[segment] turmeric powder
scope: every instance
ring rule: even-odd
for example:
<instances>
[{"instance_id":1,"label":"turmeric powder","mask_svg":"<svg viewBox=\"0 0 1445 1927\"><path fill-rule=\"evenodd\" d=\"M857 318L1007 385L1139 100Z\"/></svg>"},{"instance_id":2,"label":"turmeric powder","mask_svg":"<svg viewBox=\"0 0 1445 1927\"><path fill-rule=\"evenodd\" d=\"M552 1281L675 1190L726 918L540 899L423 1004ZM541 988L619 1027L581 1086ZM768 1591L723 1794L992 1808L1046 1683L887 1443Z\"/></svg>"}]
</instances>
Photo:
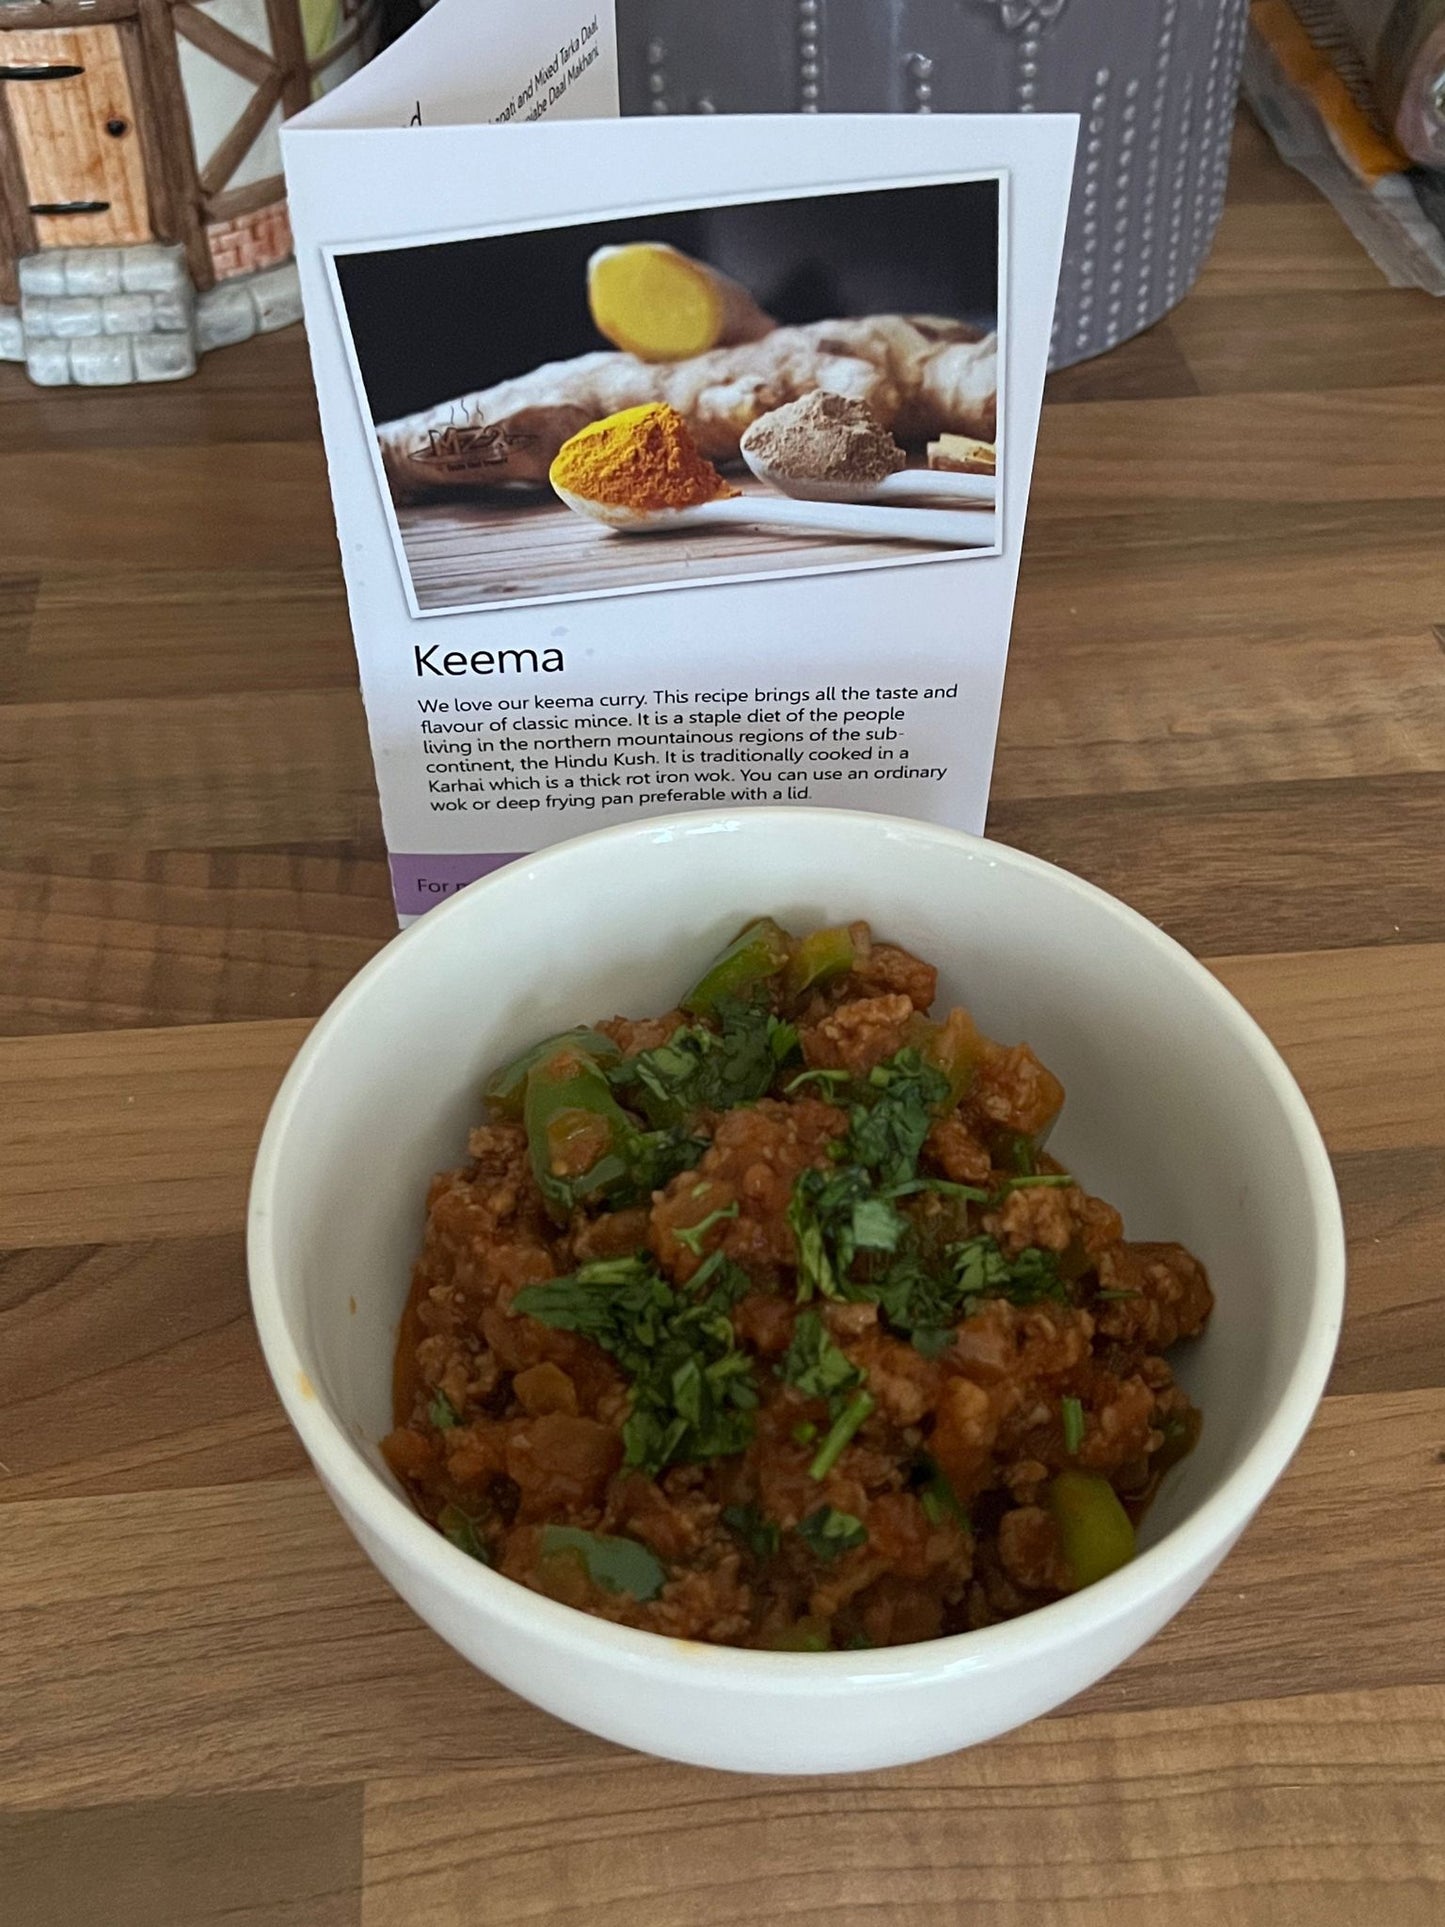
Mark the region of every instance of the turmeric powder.
<instances>
[{"instance_id":1,"label":"turmeric powder","mask_svg":"<svg viewBox=\"0 0 1445 1927\"><path fill-rule=\"evenodd\" d=\"M681 509L736 493L699 452L682 416L666 403L655 402L633 407L592 422L565 442L550 465L549 478L555 487L592 501L642 511Z\"/></svg>"}]
</instances>

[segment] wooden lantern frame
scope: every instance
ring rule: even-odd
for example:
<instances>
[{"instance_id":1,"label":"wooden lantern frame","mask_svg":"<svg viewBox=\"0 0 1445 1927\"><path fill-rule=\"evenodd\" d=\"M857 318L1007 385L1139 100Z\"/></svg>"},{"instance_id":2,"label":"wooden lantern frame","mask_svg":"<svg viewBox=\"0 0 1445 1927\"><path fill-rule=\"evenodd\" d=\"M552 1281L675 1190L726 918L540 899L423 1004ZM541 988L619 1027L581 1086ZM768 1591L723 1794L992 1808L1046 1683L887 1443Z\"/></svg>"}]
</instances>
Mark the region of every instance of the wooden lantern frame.
<instances>
[{"instance_id":1,"label":"wooden lantern frame","mask_svg":"<svg viewBox=\"0 0 1445 1927\"><path fill-rule=\"evenodd\" d=\"M366 28L366 14L359 14L315 60L308 59L297 0L264 0L273 51L268 54L184 0L37 0L0 9L0 66L7 29L77 29L110 24L119 28L123 59L137 106L136 124L154 239L182 246L195 288L208 290L217 280L206 229L283 201L284 177L278 174L237 187L228 185L278 103L286 117L309 105L315 80L352 50ZM180 36L253 87L245 107L203 166L198 164L177 50ZM19 142L0 86L0 301L17 300L15 262L38 247Z\"/></svg>"}]
</instances>

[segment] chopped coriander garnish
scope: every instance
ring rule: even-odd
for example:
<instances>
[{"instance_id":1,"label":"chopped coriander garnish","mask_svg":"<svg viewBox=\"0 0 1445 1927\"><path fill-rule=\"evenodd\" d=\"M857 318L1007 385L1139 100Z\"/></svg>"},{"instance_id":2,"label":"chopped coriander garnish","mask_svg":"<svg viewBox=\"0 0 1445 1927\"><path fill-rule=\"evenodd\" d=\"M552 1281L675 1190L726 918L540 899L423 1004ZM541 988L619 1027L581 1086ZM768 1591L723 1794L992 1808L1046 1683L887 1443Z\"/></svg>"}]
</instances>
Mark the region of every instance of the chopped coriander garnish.
<instances>
[{"instance_id":1,"label":"chopped coriander garnish","mask_svg":"<svg viewBox=\"0 0 1445 1927\"><path fill-rule=\"evenodd\" d=\"M740 1210L739 1200L735 1199L727 1206L718 1208L693 1225L674 1229L674 1235L678 1243L683 1245L694 1257L701 1257L701 1240L707 1232L718 1223L737 1218Z\"/></svg>"},{"instance_id":2,"label":"chopped coriander garnish","mask_svg":"<svg viewBox=\"0 0 1445 1927\"><path fill-rule=\"evenodd\" d=\"M1073 1186L1076 1181L1073 1175L1068 1173L1051 1173L1020 1175L1007 1178L1000 1185L995 1195L1001 1197L1019 1189L1032 1188L1060 1188Z\"/></svg>"},{"instance_id":3,"label":"chopped coriander garnish","mask_svg":"<svg viewBox=\"0 0 1445 1927\"><path fill-rule=\"evenodd\" d=\"M867 1390L859 1390L834 1422L809 1468L809 1476L816 1481L821 1481L836 1462L854 1435L875 1408L875 1400Z\"/></svg>"},{"instance_id":4,"label":"chopped coriander garnish","mask_svg":"<svg viewBox=\"0 0 1445 1927\"><path fill-rule=\"evenodd\" d=\"M711 1022L679 1026L666 1043L623 1060L607 1072L612 1089L625 1103L641 1111L654 1126L683 1126L701 1110L724 1111L760 1098L772 1085L778 1066L797 1050L796 1027L778 1020L764 1001L746 1002L734 997L721 997L710 1014Z\"/></svg>"},{"instance_id":5,"label":"chopped coriander garnish","mask_svg":"<svg viewBox=\"0 0 1445 1927\"><path fill-rule=\"evenodd\" d=\"M478 1530L478 1522L452 1502L441 1509L436 1522L445 1537L462 1552L488 1566L492 1564L490 1553Z\"/></svg>"},{"instance_id":6,"label":"chopped coriander garnish","mask_svg":"<svg viewBox=\"0 0 1445 1927\"><path fill-rule=\"evenodd\" d=\"M778 1366L779 1377L808 1396L826 1399L834 1412L845 1396L861 1383L862 1375L830 1337L818 1312L809 1310L799 1314L790 1343Z\"/></svg>"},{"instance_id":7,"label":"chopped coriander garnish","mask_svg":"<svg viewBox=\"0 0 1445 1927\"><path fill-rule=\"evenodd\" d=\"M948 1080L939 1070L924 1062L918 1050L906 1049L869 1072L868 1086L873 1095L871 1103L854 1105L850 1108L849 1151L851 1157L870 1171L883 1186L905 1183L917 1176L917 1160L934 1119L948 1098Z\"/></svg>"},{"instance_id":8,"label":"chopped coriander garnish","mask_svg":"<svg viewBox=\"0 0 1445 1927\"><path fill-rule=\"evenodd\" d=\"M1143 1295L1140 1291L1132 1289L1100 1289L1095 1295L1097 1300L1103 1302L1110 1302L1128 1300L1138 1298Z\"/></svg>"},{"instance_id":9,"label":"chopped coriander garnish","mask_svg":"<svg viewBox=\"0 0 1445 1927\"><path fill-rule=\"evenodd\" d=\"M1061 1400L1061 1408L1064 1449L1071 1457L1076 1456L1085 1434L1085 1421L1084 1410L1081 1400L1074 1396L1065 1395Z\"/></svg>"},{"instance_id":10,"label":"chopped coriander garnish","mask_svg":"<svg viewBox=\"0 0 1445 1927\"><path fill-rule=\"evenodd\" d=\"M1019 1132L1005 1133L996 1142L995 1165L1020 1176L1034 1175L1036 1169L1036 1147L1033 1139L1027 1134Z\"/></svg>"},{"instance_id":11,"label":"chopped coriander garnish","mask_svg":"<svg viewBox=\"0 0 1445 1927\"><path fill-rule=\"evenodd\" d=\"M999 1296L1020 1307L1047 1300L1066 1304L1070 1299L1056 1253L1040 1247L1027 1247L1011 1259L1006 1258L998 1244L984 1234L950 1247L956 1278L964 1300Z\"/></svg>"},{"instance_id":12,"label":"chopped coriander garnish","mask_svg":"<svg viewBox=\"0 0 1445 1927\"><path fill-rule=\"evenodd\" d=\"M858 1518L825 1505L804 1518L796 1528L798 1534L818 1558L829 1562L865 1543L868 1535L865 1527Z\"/></svg>"},{"instance_id":13,"label":"chopped coriander garnish","mask_svg":"<svg viewBox=\"0 0 1445 1927\"><path fill-rule=\"evenodd\" d=\"M444 1392L438 1389L434 1393L427 1407L427 1415L432 1425L439 1430L448 1430L456 1427L460 1424L459 1416Z\"/></svg>"},{"instance_id":14,"label":"chopped coriander garnish","mask_svg":"<svg viewBox=\"0 0 1445 1927\"><path fill-rule=\"evenodd\" d=\"M781 1537L780 1527L754 1506L728 1506L721 1512L722 1523L743 1540L754 1557L760 1560L770 1557L778 1551Z\"/></svg>"},{"instance_id":15,"label":"chopped coriander garnish","mask_svg":"<svg viewBox=\"0 0 1445 1927\"><path fill-rule=\"evenodd\" d=\"M1010 1260L991 1236L981 1235L947 1246L940 1257L926 1260L916 1252L904 1251L867 1288L866 1294L877 1302L889 1326L910 1339L916 1349L929 1359L938 1357L952 1340L954 1326L990 1298L1001 1298L1020 1307L1043 1301L1070 1302L1055 1253L1031 1246Z\"/></svg>"},{"instance_id":16,"label":"chopped coriander garnish","mask_svg":"<svg viewBox=\"0 0 1445 1927\"><path fill-rule=\"evenodd\" d=\"M887 1197L880 1196L861 1200L853 1205L851 1219L851 1242L856 1250L891 1252L896 1249L907 1227L906 1221Z\"/></svg>"},{"instance_id":17,"label":"chopped coriander garnish","mask_svg":"<svg viewBox=\"0 0 1445 1927\"><path fill-rule=\"evenodd\" d=\"M817 1436L819 1427L812 1421L801 1421L793 1427L790 1435L794 1443L805 1445L812 1442Z\"/></svg>"},{"instance_id":18,"label":"chopped coriander garnish","mask_svg":"<svg viewBox=\"0 0 1445 1927\"><path fill-rule=\"evenodd\" d=\"M775 1064L781 1064L797 1050L799 1041L798 1026L770 1015L767 1027L768 1047Z\"/></svg>"},{"instance_id":19,"label":"chopped coriander garnish","mask_svg":"<svg viewBox=\"0 0 1445 1927\"><path fill-rule=\"evenodd\" d=\"M930 1523L937 1525L951 1520L965 1530L970 1529L971 1522L968 1510L959 1499L951 1483L941 1471L934 1467L925 1483L918 1491L919 1500Z\"/></svg>"},{"instance_id":20,"label":"chopped coriander garnish","mask_svg":"<svg viewBox=\"0 0 1445 1927\"><path fill-rule=\"evenodd\" d=\"M802 1172L796 1182L786 1217L795 1234L798 1254L798 1296L801 1302L816 1294L834 1299L842 1296L855 1257L859 1251L891 1251L897 1247L907 1228L906 1221L886 1197L878 1195L867 1170L857 1164L831 1172L810 1168Z\"/></svg>"},{"instance_id":21,"label":"chopped coriander garnish","mask_svg":"<svg viewBox=\"0 0 1445 1927\"><path fill-rule=\"evenodd\" d=\"M972 1202L987 1203L993 1194L982 1188L945 1179L923 1176L902 1184L890 1187L886 1195L891 1199L926 1192L958 1197Z\"/></svg>"},{"instance_id":22,"label":"chopped coriander garnish","mask_svg":"<svg viewBox=\"0 0 1445 1927\"><path fill-rule=\"evenodd\" d=\"M749 1356L739 1349L728 1312L747 1286L747 1276L716 1250L708 1256L685 1291L675 1291L650 1260L641 1256L595 1261L566 1276L523 1288L513 1299L511 1308L554 1328L578 1332L607 1349L631 1377L631 1409L622 1429L626 1461L654 1476L671 1462L701 1460L742 1452L752 1436L758 1393Z\"/></svg>"},{"instance_id":23,"label":"chopped coriander garnish","mask_svg":"<svg viewBox=\"0 0 1445 1927\"><path fill-rule=\"evenodd\" d=\"M947 1099L947 1080L910 1048L870 1071L859 1100L850 1105L847 1137L831 1151L838 1164L834 1170L805 1169L796 1181L787 1216L797 1244L798 1298L804 1302L813 1296L842 1297L858 1252L892 1252L901 1245L908 1223L890 1199L893 1188L918 1185L917 1160L937 1109Z\"/></svg>"},{"instance_id":24,"label":"chopped coriander garnish","mask_svg":"<svg viewBox=\"0 0 1445 1927\"><path fill-rule=\"evenodd\" d=\"M816 1068L802 1071L784 1086L784 1095L791 1095L811 1082L816 1082L825 1087L846 1085L852 1082L851 1074L842 1070Z\"/></svg>"}]
</instances>

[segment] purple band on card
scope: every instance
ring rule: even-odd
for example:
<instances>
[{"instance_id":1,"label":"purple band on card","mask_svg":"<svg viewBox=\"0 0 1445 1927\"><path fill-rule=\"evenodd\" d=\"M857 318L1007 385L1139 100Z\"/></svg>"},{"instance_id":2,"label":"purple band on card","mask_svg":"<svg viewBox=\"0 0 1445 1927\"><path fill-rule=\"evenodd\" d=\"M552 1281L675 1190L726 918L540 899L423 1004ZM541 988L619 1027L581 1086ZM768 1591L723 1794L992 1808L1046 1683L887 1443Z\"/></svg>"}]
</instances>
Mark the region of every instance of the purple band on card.
<instances>
[{"instance_id":1,"label":"purple band on card","mask_svg":"<svg viewBox=\"0 0 1445 1927\"><path fill-rule=\"evenodd\" d=\"M428 910L477 879L515 860L524 853L508 852L487 854L443 855L392 853L390 862L396 908L400 915L416 915Z\"/></svg>"}]
</instances>

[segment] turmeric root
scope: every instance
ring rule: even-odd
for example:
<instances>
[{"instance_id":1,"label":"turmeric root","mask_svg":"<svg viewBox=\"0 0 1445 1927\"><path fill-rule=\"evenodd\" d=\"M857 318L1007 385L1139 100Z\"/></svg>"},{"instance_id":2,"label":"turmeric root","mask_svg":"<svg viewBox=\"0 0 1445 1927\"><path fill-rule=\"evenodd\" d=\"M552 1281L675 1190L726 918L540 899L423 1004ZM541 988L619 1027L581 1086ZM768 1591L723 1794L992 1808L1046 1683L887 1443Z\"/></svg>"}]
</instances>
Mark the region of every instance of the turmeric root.
<instances>
[{"instance_id":1,"label":"turmeric root","mask_svg":"<svg viewBox=\"0 0 1445 1927\"><path fill-rule=\"evenodd\" d=\"M564 442L593 420L650 402L666 402L683 417L703 457L715 462L737 459L740 437L758 416L816 389L859 399L900 440L917 441L949 431L992 439L996 430L997 343L946 317L880 315L775 328L761 339L668 363L649 363L631 354L599 352L555 363L377 429L383 461L394 496L399 502L450 489L546 483L549 466Z\"/></svg>"},{"instance_id":2,"label":"turmeric root","mask_svg":"<svg viewBox=\"0 0 1445 1927\"><path fill-rule=\"evenodd\" d=\"M646 362L679 361L718 347L760 339L776 325L742 285L713 268L664 243L639 242L599 249L588 261L587 300L596 327L612 344Z\"/></svg>"}]
</instances>

